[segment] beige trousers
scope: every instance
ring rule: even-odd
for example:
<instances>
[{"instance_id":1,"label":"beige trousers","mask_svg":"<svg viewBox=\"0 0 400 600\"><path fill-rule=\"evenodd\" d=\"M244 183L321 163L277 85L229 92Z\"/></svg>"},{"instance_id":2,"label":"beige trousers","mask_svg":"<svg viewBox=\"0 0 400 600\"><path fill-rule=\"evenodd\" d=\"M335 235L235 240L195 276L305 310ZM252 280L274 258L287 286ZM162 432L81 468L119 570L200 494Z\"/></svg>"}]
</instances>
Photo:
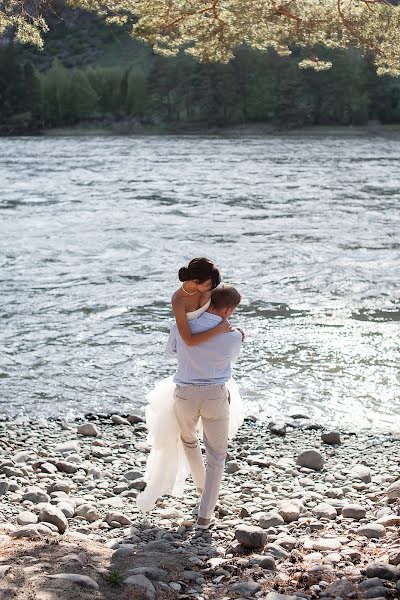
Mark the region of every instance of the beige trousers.
<instances>
[{"instance_id":1,"label":"beige trousers","mask_svg":"<svg viewBox=\"0 0 400 600\"><path fill-rule=\"evenodd\" d=\"M224 384L216 385L192 386L176 386L174 394L175 402L175 412L181 431L181 437L193 479L195 484L202 492L198 516L205 519L211 518L217 502L227 453L229 422L229 392ZM206 451L207 466L205 470L196 430L200 417L203 423L203 439Z\"/></svg>"}]
</instances>

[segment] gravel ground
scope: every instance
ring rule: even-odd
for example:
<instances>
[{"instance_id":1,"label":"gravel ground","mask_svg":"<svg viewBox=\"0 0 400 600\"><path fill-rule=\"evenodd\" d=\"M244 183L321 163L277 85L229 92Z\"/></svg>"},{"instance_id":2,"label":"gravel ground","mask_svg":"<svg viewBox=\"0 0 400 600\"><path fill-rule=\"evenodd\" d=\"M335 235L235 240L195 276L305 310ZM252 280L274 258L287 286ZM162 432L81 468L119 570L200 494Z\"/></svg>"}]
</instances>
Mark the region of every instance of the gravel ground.
<instances>
[{"instance_id":1,"label":"gravel ground","mask_svg":"<svg viewBox=\"0 0 400 600\"><path fill-rule=\"evenodd\" d=\"M302 415L294 415L283 424L261 423L249 417L230 446L214 528L207 531L196 531L192 511L199 499L190 480L183 498L163 497L152 512L144 516L137 510L135 497L146 486L143 477L148 450L145 425L139 415L86 415L85 419L73 422L21 419L0 422L0 600L131 599L193 599L197 600L258 598L271 600L371 598L398 598L400 594L400 434L328 432L322 430Z\"/></svg>"}]
</instances>

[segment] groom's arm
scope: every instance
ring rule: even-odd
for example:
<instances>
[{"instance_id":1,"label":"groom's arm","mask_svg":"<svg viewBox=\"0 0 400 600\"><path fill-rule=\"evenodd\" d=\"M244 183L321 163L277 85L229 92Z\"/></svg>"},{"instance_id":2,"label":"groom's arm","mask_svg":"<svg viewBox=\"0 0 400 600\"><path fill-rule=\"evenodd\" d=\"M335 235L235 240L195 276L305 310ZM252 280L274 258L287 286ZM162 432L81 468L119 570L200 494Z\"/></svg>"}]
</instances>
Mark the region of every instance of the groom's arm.
<instances>
[{"instance_id":1,"label":"groom's arm","mask_svg":"<svg viewBox=\"0 0 400 600\"><path fill-rule=\"evenodd\" d=\"M176 332L177 328L175 322L171 327L167 343L166 350L166 356L169 358L176 358L177 356L177 347Z\"/></svg>"}]
</instances>

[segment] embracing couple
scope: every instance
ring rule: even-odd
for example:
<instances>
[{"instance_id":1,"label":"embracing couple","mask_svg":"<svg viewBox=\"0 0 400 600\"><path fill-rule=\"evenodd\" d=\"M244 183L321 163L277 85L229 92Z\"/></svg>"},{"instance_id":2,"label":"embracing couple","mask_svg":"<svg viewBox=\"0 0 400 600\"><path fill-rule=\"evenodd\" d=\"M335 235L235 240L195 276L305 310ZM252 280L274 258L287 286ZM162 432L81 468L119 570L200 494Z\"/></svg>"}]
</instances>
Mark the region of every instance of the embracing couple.
<instances>
[{"instance_id":1,"label":"embracing couple","mask_svg":"<svg viewBox=\"0 0 400 600\"><path fill-rule=\"evenodd\" d=\"M181 495L189 471L201 497L198 509L197 528L206 529L212 524L214 511L217 501L227 453L228 439L234 436L243 421L242 403L237 387L231 376L231 364L235 362L239 354L244 335L240 329L233 329L227 320L241 301L240 293L231 285L221 284L219 271L212 262L204 258L197 258L178 271L182 285L171 298L176 322L171 327L167 348L167 357L177 358L178 366L175 375L160 382L148 396L148 405L146 409L146 421L149 432L148 439L151 449L146 468L147 487L137 498L139 508L144 512L152 509L157 499L164 494ZM206 464L205 468L199 443L198 435L203 437L206 453Z\"/></svg>"}]
</instances>

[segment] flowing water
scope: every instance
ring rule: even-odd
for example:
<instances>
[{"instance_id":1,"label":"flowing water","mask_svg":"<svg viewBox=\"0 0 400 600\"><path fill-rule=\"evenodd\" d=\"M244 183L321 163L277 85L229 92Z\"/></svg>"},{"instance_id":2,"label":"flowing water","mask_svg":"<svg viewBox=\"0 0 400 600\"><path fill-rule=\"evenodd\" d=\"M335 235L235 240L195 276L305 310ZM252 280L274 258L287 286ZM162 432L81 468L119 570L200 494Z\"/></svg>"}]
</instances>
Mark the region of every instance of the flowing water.
<instances>
[{"instance_id":1,"label":"flowing water","mask_svg":"<svg viewBox=\"0 0 400 600\"><path fill-rule=\"evenodd\" d=\"M374 137L255 137L190 137L2 138L0 144L0 412L7 415L63 416L67 418L87 412L122 412L145 404L145 394L158 379L173 373L174 364L163 357L171 316L170 297L177 285L177 269L194 256L208 256L217 262L225 280L236 285L243 294L243 302L231 322L244 326L247 336L235 373L249 413L271 419L302 412L321 424L352 430L372 427L386 431L400 430L399 340L400 300L400 140Z\"/></svg>"}]
</instances>

